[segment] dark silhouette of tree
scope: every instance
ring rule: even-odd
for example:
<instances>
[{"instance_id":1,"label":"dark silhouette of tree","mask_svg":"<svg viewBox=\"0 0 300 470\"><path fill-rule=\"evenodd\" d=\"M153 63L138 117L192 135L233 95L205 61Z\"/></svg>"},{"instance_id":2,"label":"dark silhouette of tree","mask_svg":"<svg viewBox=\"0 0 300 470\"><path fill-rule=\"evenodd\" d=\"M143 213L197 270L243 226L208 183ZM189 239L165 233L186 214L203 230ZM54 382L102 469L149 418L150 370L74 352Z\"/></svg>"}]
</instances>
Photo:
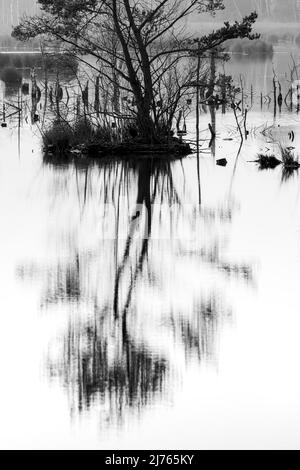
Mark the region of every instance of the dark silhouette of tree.
<instances>
[{"instance_id":1,"label":"dark silhouette of tree","mask_svg":"<svg viewBox=\"0 0 300 470\"><path fill-rule=\"evenodd\" d=\"M252 28L257 16L254 12L241 21L231 24L227 23L220 29L208 35L192 38L184 32L184 21L194 14L209 13L213 14L224 7L223 0L163 0L152 2L145 0L71 0L67 1L57 0L38 0L44 15L24 19L14 30L13 35L23 41L39 36L49 37L59 41L67 47L68 51L77 54L86 63L88 54L98 61L96 68L114 90L120 90L133 95L130 110L135 116L140 138L146 143L161 141L170 133L172 120L182 98L187 92L187 85L196 75L196 67L191 55L202 54L222 44L229 39L244 37L253 38Z\"/></svg>"}]
</instances>

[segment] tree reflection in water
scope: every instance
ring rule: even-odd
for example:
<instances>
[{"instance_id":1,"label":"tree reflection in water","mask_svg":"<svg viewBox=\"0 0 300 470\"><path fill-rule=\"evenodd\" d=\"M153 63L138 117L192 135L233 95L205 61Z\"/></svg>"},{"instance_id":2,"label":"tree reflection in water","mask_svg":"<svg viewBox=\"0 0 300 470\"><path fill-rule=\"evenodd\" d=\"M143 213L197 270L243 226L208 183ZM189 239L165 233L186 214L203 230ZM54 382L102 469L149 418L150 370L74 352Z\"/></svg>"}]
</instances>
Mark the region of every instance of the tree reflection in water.
<instances>
[{"instance_id":1,"label":"tree reflection in water","mask_svg":"<svg viewBox=\"0 0 300 470\"><path fill-rule=\"evenodd\" d=\"M145 159L138 162L110 162L80 167L74 164L56 169L59 181L63 180L63 173L68 171L68 179L76 182L76 191L69 187L68 194L78 193L79 215L73 226L78 235L68 234L64 244L64 256L58 256L58 261L46 267L25 264L17 269L21 279L41 277L45 286L42 298L42 306L48 309L59 305L69 308L69 320L63 337L54 340L59 352L55 354L49 353L47 365L51 378L59 377L68 391L73 412L85 411L101 405L107 407L110 422L124 422L130 410L135 413L159 400L169 396L182 372L180 364L192 361L217 362L220 324L232 313L230 307L224 307L225 299L214 285L201 285L195 276L184 271L185 265L177 269L178 262L183 263L189 259L202 269L215 270L221 277L234 276L251 282L252 272L250 266L232 264L222 261L220 246L223 241L221 233L217 228L212 238L213 224L230 224L233 209L206 210L195 205L189 213L182 201L185 196L185 178L181 173L179 193L173 179L173 166L181 163L153 159ZM182 239L163 239L164 234L180 217L187 231L193 232L196 218L204 228L209 227L208 241L197 237L190 245ZM56 197L60 207L65 203L66 196L65 185L56 185ZM109 224L110 239L101 239L102 224ZM114 217L108 217L105 204L112 204ZM84 216L91 211L93 206L92 223L86 223ZM163 205L175 207L175 211L160 211ZM59 239L57 226L56 245Z\"/></svg>"}]
</instances>

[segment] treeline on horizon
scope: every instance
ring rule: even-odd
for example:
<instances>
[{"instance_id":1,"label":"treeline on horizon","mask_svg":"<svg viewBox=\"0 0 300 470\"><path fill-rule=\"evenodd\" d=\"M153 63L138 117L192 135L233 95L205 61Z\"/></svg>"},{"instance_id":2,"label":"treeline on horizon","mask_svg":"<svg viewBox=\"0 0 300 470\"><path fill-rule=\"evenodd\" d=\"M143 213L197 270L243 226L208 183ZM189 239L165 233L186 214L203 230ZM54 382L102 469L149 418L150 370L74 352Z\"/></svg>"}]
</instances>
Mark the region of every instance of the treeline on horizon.
<instances>
[{"instance_id":1,"label":"treeline on horizon","mask_svg":"<svg viewBox=\"0 0 300 470\"><path fill-rule=\"evenodd\" d=\"M0 48L4 50L8 50L10 51L23 49L21 50L39 50L40 48L40 43L39 39L32 39L28 41L23 43L18 40L14 38L9 34L0 34Z\"/></svg>"},{"instance_id":2,"label":"treeline on horizon","mask_svg":"<svg viewBox=\"0 0 300 470\"><path fill-rule=\"evenodd\" d=\"M300 21L300 2L297 0L224 0L225 10L217 13L214 17L205 14L206 18L201 18L202 21L211 21L209 22L240 19L251 12L256 11L258 14L258 21L264 21L294 23Z\"/></svg>"}]
</instances>

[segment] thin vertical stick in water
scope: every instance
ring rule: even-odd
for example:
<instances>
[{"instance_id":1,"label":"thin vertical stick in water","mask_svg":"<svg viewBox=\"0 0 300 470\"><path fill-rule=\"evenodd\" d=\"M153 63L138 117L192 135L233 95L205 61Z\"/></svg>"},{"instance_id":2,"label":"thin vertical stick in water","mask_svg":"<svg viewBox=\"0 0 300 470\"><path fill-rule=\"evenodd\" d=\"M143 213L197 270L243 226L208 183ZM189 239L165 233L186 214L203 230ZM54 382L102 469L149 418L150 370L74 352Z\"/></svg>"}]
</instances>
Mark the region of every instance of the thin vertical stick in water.
<instances>
[{"instance_id":1,"label":"thin vertical stick in water","mask_svg":"<svg viewBox=\"0 0 300 470\"><path fill-rule=\"evenodd\" d=\"M248 113L248 109L245 110L244 119L244 127L245 139L247 140L249 133L247 129L247 121Z\"/></svg>"},{"instance_id":2,"label":"thin vertical stick in water","mask_svg":"<svg viewBox=\"0 0 300 470\"><path fill-rule=\"evenodd\" d=\"M244 140L244 138L241 127L238 117L237 112L237 105L234 103L232 103L232 107L233 111L237 126L241 139L242 143Z\"/></svg>"},{"instance_id":3,"label":"thin vertical stick in water","mask_svg":"<svg viewBox=\"0 0 300 470\"><path fill-rule=\"evenodd\" d=\"M242 109L242 113L244 113L244 99L245 97L244 92L243 79L241 75L240 74L240 78L241 92L241 99Z\"/></svg>"},{"instance_id":4,"label":"thin vertical stick in water","mask_svg":"<svg viewBox=\"0 0 300 470\"><path fill-rule=\"evenodd\" d=\"M20 136L21 122L21 117L22 107L20 93L20 89L19 87L18 94L18 155L20 160L20 153L21 147L20 142L21 134Z\"/></svg>"},{"instance_id":5,"label":"thin vertical stick in water","mask_svg":"<svg viewBox=\"0 0 300 470\"><path fill-rule=\"evenodd\" d=\"M198 45L198 53L197 72L196 95L196 129L197 151L197 169L198 179L199 199L199 205L201 206L202 202L201 185L200 162L200 69L201 65L200 48L200 42Z\"/></svg>"},{"instance_id":6,"label":"thin vertical stick in water","mask_svg":"<svg viewBox=\"0 0 300 470\"><path fill-rule=\"evenodd\" d=\"M277 92L276 79L276 75L274 69L273 70L273 88L274 104L274 118L276 117L277 113Z\"/></svg>"}]
</instances>

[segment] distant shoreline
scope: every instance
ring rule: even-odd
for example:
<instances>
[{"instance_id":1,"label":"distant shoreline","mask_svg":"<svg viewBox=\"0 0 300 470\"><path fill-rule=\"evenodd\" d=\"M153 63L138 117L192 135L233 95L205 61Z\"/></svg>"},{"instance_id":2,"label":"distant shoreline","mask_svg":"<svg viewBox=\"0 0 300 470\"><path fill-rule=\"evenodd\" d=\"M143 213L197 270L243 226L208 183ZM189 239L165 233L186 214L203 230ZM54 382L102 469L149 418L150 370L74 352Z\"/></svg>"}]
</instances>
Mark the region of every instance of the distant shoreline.
<instances>
[{"instance_id":1,"label":"distant shoreline","mask_svg":"<svg viewBox=\"0 0 300 470\"><path fill-rule=\"evenodd\" d=\"M5 51L0 49L0 54L12 55L17 54L41 54L41 51L39 50L7 50Z\"/></svg>"},{"instance_id":2,"label":"distant shoreline","mask_svg":"<svg viewBox=\"0 0 300 470\"><path fill-rule=\"evenodd\" d=\"M264 21L257 21L255 25L256 29L258 27L277 28L296 29L300 31L300 24L296 22L290 23L292 22L281 22L262 20ZM223 27L225 20L223 21L208 21L202 22L204 21L191 20L190 25L194 25L192 26L198 25L208 29ZM237 20L234 18L228 21L230 21L231 22Z\"/></svg>"},{"instance_id":3,"label":"distant shoreline","mask_svg":"<svg viewBox=\"0 0 300 470\"><path fill-rule=\"evenodd\" d=\"M268 34L272 33L281 34L288 33L292 33L296 35L300 34L300 24L298 23L269 22L265 20L256 23L253 31L263 34L267 33ZM187 27L193 34L197 33L197 29L201 34L207 34L214 30L224 27L224 22L202 22L192 21Z\"/></svg>"}]
</instances>

